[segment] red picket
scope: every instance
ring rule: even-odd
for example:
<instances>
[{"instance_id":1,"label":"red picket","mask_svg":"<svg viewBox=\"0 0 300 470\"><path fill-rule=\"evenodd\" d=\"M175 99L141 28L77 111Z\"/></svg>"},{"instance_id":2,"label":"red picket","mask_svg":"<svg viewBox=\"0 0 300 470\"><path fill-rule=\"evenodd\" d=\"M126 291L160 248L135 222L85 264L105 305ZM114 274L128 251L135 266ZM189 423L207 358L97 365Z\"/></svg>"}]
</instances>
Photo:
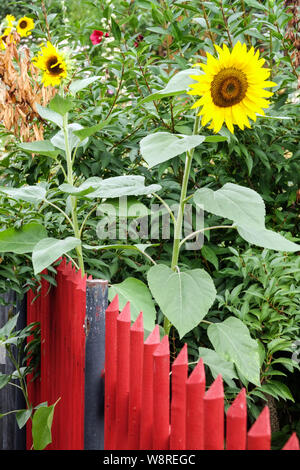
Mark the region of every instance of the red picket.
<instances>
[{"instance_id":1,"label":"red picket","mask_svg":"<svg viewBox=\"0 0 300 470\"><path fill-rule=\"evenodd\" d=\"M149 335L144 344L143 369L142 401L141 406L141 416L140 439L139 449L149 450L153 449L152 430L153 432L153 354L160 342L159 326L157 324L151 334Z\"/></svg>"},{"instance_id":2,"label":"red picket","mask_svg":"<svg viewBox=\"0 0 300 470\"><path fill-rule=\"evenodd\" d=\"M247 423L247 411L246 394L246 390L244 387L237 396L229 408L227 412L226 421L226 450L246 450Z\"/></svg>"},{"instance_id":3,"label":"red picket","mask_svg":"<svg viewBox=\"0 0 300 470\"><path fill-rule=\"evenodd\" d=\"M47 294L49 287L48 282L44 279L42 279L39 293L30 290L27 295L27 324L34 322L40 322L41 334L41 369L40 376L33 381L33 374L27 375L27 388L29 400L32 403L36 405L44 401L42 397L44 396L43 389L46 385L46 380L45 372L47 365L44 359L48 356L45 352L46 346L49 344L44 342L48 336L48 331L45 327L50 316L49 314L50 310L50 298ZM32 435L31 420L28 420L26 428L26 441L27 449L31 449L32 445ZM28 342L31 341L32 337L28 338ZM37 295L39 295L36 300L34 300ZM45 377L45 380L41 379Z\"/></svg>"},{"instance_id":4,"label":"red picket","mask_svg":"<svg viewBox=\"0 0 300 470\"><path fill-rule=\"evenodd\" d=\"M205 431L204 440L204 446L205 450L224 450L224 397L222 376L218 374L218 376L204 396L204 427Z\"/></svg>"},{"instance_id":5,"label":"red picket","mask_svg":"<svg viewBox=\"0 0 300 470\"><path fill-rule=\"evenodd\" d=\"M203 362L201 358L198 363L190 375L186 382L186 398L187 402L186 409L187 409L186 416L186 450L204 450L204 402L203 402L205 391L205 371Z\"/></svg>"},{"instance_id":6,"label":"red picket","mask_svg":"<svg viewBox=\"0 0 300 470\"><path fill-rule=\"evenodd\" d=\"M271 434L270 419L270 415L268 406L265 406L263 410L260 414L255 422L252 426L248 433L247 444L247 450L270 450L271 442Z\"/></svg>"},{"instance_id":7,"label":"red picket","mask_svg":"<svg viewBox=\"0 0 300 470\"><path fill-rule=\"evenodd\" d=\"M154 401L153 406L153 450L169 450L169 422L170 400L170 381L169 377L170 367L169 363L170 359L169 345L168 336L164 336L161 342L154 352L153 355L154 361L153 392Z\"/></svg>"},{"instance_id":8,"label":"red picket","mask_svg":"<svg viewBox=\"0 0 300 470\"><path fill-rule=\"evenodd\" d=\"M170 450L184 450L186 446L186 383L188 371L188 361L187 344L185 344L172 366L172 390L171 413L171 423L170 446Z\"/></svg>"},{"instance_id":9,"label":"red picket","mask_svg":"<svg viewBox=\"0 0 300 470\"><path fill-rule=\"evenodd\" d=\"M201 358L188 378L188 354L186 343L172 366L172 398L170 404L170 357L168 336L164 337L161 342L158 324L144 343L142 312L131 327L130 306L129 301L120 314L117 295L106 310L105 353L105 430L104 449L109 450L143 449L148 450L202 450L224 450L224 397L222 376L218 376L206 393L204 365ZM57 269L57 288L52 286L43 278L39 295L35 301L36 293L29 292L27 298L27 322L39 321L41 325L41 377L33 382L28 381L29 399L34 405L47 401L49 405L60 399L55 409L52 431L52 442L46 450L81 450L84 445L84 425L85 347L86 339L84 329L86 306L86 279L63 259ZM226 449L237 450L252 450L270 450L271 440L269 410L266 406L247 434L246 389L242 389L227 411L226 430ZM299 450L299 442L294 432L282 450ZM27 449L31 448L32 444L30 420L27 424Z\"/></svg>"},{"instance_id":10,"label":"red picket","mask_svg":"<svg viewBox=\"0 0 300 470\"><path fill-rule=\"evenodd\" d=\"M84 403L85 336L83 328L86 306L86 277L82 278L80 271L76 272L69 262L62 260L57 268L56 287L50 286L46 280L42 280L40 294L32 304L32 300L37 295L32 292L28 292L27 322L39 321L41 326L41 366L40 379L33 382L28 382L29 399L35 405L47 401L50 406L60 399L55 409L52 427L52 443L47 446L47 450L79 450L83 448L84 407L78 407L78 403ZM27 449L31 448L32 444L30 423L28 420L27 429Z\"/></svg>"},{"instance_id":11,"label":"red picket","mask_svg":"<svg viewBox=\"0 0 300 470\"><path fill-rule=\"evenodd\" d=\"M131 322L130 317L130 304L128 302L120 314L117 319L117 376L116 399L116 448L120 450L126 450L128 447L128 406L129 396L130 352L130 326Z\"/></svg>"},{"instance_id":12,"label":"red picket","mask_svg":"<svg viewBox=\"0 0 300 470\"><path fill-rule=\"evenodd\" d=\"M139 448L140 422L142 395L143 365L144 334L143 321L143 314L141 312L134 324L131 326L130 335L130 376L129 399L129 411L128 434L128 449L138 450Z\"/></svg>"},{"instance_id":13,"label":"red picket","mask_svg":"<svg viewBox=\"0 0 300 470\"><path fill-rule=\"evenodd\" d=\"M115 420L117 371L117 319L119 312L119 299L117 294L106 310L105 323L105 400L104 445L104 450L115 450Z\"/></svg>"},{"instance_id":14,"label":"red picket","mask_svg":"<svg viewBox=\"0 0 300 470\"><path fill-rule=\"evenodd\" d=\"M297 437L296 432L294 432L284 446L282 450L300 450L299 443L299 441Z\"/></svg>"}]
</instances>

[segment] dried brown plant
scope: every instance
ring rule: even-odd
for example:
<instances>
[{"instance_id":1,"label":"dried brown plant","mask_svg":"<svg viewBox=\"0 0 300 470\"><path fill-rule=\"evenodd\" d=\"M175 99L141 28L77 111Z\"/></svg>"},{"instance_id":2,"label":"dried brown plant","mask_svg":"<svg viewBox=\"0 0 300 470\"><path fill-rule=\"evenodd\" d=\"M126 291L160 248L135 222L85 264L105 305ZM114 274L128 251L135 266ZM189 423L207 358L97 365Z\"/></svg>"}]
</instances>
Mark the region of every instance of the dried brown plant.
<instances>
[{"instance_id":1,"label":"dried brown plant","mask_svg":"<svg viewBox=\"0 0 300 470\"><path fill-rule=\"evenodd\" d=\"M291 18L287 25L287 29L285 37L291 41L294 47L294 49L291 54L292 60L296 69L300 64L300 18L299 14L300 10L300 0L285 0L284 4L288 12L292 14Z\"/></svg>"},{"instance_id":2,"label":"dried brown plant","mask_svg":"<svg viewBox=\"0 0 300 470\"><path fill-rule=\"evenodd\" d=\"M20 36L16 33L14 33L12 42L8 42L10 38L7 38L6 48L0 52L0 121L6 129L14 133L15 136L25 142L35 140L43 140L44 128L44 121L38 113L36 106L37 103L43 106L47 105L57 91L52 87L44 87L39 80L39 70L31 63L30 51L27 46L20 47Z\"/></svg>"}]
</instances>

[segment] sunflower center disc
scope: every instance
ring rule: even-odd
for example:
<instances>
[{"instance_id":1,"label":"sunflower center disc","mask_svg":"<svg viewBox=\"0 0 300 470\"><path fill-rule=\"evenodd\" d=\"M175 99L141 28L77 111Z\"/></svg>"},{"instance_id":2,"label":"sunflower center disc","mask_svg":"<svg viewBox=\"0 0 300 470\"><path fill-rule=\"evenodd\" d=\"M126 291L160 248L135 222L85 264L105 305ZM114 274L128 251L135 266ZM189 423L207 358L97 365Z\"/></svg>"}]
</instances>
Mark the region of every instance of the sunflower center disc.
<instances>
[{"instance_id":1,"label":"sunflower center disc","mask_svg":"<svg viewBox=\"0 0 300 470\"><path fill-rule=\"evenodd\" d=\"M234 105L242 101L246 94L248 86L247 80L245 74L241 71L237 69L233 68L228 68L220 71L214 78L211 84L211 93L213 101L216 106L223 107L229 107Z\"/></svg>"},{"instance_id":2,"label":"sunflower center disc","mask_svg":"<svg viewBox=\"0 0 300 470\"><path fill-rule=\"evenodd\" d=\"M20 28L25 29L27 27L27 23L24 19L19 25Z\"/></svg>"},{"instance_id":3,"label":"sunflower center disc","mask_svg":"<svg viewBox=\"0 0 300 470\"><path fill-rule=\"evenodd\" d=\"M58 61L57 57L51 57L48 61L46 65L47 67L47 69L50 74L55 76L58 75L63 72L63 69L58 62Z\"/></svg>"}]
</instances>

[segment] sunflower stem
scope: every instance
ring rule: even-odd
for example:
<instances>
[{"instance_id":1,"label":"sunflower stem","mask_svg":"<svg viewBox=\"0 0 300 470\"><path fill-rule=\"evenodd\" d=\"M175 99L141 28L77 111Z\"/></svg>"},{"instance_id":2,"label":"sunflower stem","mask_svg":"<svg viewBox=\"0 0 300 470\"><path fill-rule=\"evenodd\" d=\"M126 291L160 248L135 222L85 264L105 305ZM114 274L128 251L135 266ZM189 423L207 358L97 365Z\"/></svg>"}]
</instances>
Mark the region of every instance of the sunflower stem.
<instances>
[{"instance_id":1,"label":"sunflower stem","mask_svg":"<svg viewBox=\"0 0 300 470\"><path fill-rule=\"evenodd\" d=\"M68 112L63 117L63 130L65 142L65 147L67 166L67 181L72 187L74 182L73 177L73 165L71 152L69 143L68 122ZM71 203L71 211L73 227L74 235L76 238L81 239L81 235L78 222L77 211L77 199L74 195L70 197ZM82 276L83 277L85 273L84 266L83 258L82 249L81 245L75 248L76 250L78 261Z\"/></svg>"},{"instance_id":2,"label":"sunflower stem","mask_svg":"<svg viewBox=\"0 0 300 470\"><path fill-rule=\"evenodd\" d=\"M190 174L192 161L194 153L194 149L189 150L191 151L187 151L183 179L178 213L176 219L174 233L173 248L171 265L171 269L175 271L178 270L178 263L180 248L180 240L181 238L184 210L187 200L187 193L188 185ZM197 135L198 133L200 121L200 117L196 115L194 124L193 135ZM170 321L165 317L164 322L164 331L168 336L172 325Z\"/></svg>"}]
</instances>

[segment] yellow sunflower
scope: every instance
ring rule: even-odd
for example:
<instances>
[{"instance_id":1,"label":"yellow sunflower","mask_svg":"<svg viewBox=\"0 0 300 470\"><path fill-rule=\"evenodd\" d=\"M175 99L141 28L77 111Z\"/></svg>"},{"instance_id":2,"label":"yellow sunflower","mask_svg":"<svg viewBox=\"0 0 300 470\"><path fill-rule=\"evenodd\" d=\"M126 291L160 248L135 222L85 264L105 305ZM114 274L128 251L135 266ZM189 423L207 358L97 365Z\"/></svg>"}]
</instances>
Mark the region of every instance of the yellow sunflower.
<instances>
[{"instance_id":1,"label":"yellow sunflower","mask_svg":"<svg viewBox=\"0 0 300 470\"><path fill-rule=\"evenodd\" d=\"M13 29L15 20L16 20L14 16L9 14L5 17L6 27L4 31L4 34L8 35L11 31Z\"/></svg>"},{"instance_id":2,"label":"yellow sunflower","mask_svg":"<svg viewBox=\"0 0 300 470\"><path fill-rule=\"evenodd\" d=\"M45 86L54 86L59 85L63 79L67 77L67 64L65 60L63 55L59 53L55 47L48 41L46 46L42 46L40 51L38 55L32 59L33 64L43 72L42 81Z\"/></svg>"},{"instance_id":3,"label":"yellow sunflower","mask_svg":"<svg viewBox=\"0 0 300 470\"><path fill-rule=\"evenodd\" d=\"M192 108L202 107L198 114L202 118L201 122L203 126L211 121L209 128L213 129L215 133L219 132L224 122L232 134L234 130L234 124L243 130L245 126L250 127L248 116L255 122L258 114L264 115L263 108L269 108L269 103L266 99L274 94L263 88L276 86L276 83L267 80L271 70L263 67L265 60L259 57L259 51L255 52L253 46L248 52L245 44L237 42L231 52L224 43L223 49L216 45L215 46L219 56L217 59L207 52L207 64L194 64L202 67L204 74L191 76L197 83L189 85L192 89L188 94L202 96L194 104Z\"/></svg>"},{"instance_id":4,"label":"yellow sunflower","mask_svg":"<svg viewBox=\"0 0 300 470\"><path fill-rule=\"evenodd\" d=\"M13 34L9 33L11 32L6 32L6 29L4 33L4 34L0 36L0 49L3 50L6 48L7 44L7 42L10 43L15 43L14 39Z\"/></svg>"},{"instance_id":5,"label":"yellow sunflower","mask_svg":"<svg viewBox=\"0 0 300 470\"><path fill-rule=\"evenodd\" d=\"M30 35L31 34L31 30L34 29L35 25L33 19L25 16L18 20L17 26L17 30L18 34L22 37L26 37Z\"/></svg>"},{"instance_id":6,"label":"yellow sunflower","mask_svg":"<svg viewBox=\"0 0 300 470\"><path fill-rule=\"evenodd\" d=\"M4 30L3 32L0 36L0 49L3 50L6 48L7 43L6 41L13 42L13 36L11 32L14 26L15 17L12 15L6 15L4 22Z\"/></svg>"}]
</instances>

